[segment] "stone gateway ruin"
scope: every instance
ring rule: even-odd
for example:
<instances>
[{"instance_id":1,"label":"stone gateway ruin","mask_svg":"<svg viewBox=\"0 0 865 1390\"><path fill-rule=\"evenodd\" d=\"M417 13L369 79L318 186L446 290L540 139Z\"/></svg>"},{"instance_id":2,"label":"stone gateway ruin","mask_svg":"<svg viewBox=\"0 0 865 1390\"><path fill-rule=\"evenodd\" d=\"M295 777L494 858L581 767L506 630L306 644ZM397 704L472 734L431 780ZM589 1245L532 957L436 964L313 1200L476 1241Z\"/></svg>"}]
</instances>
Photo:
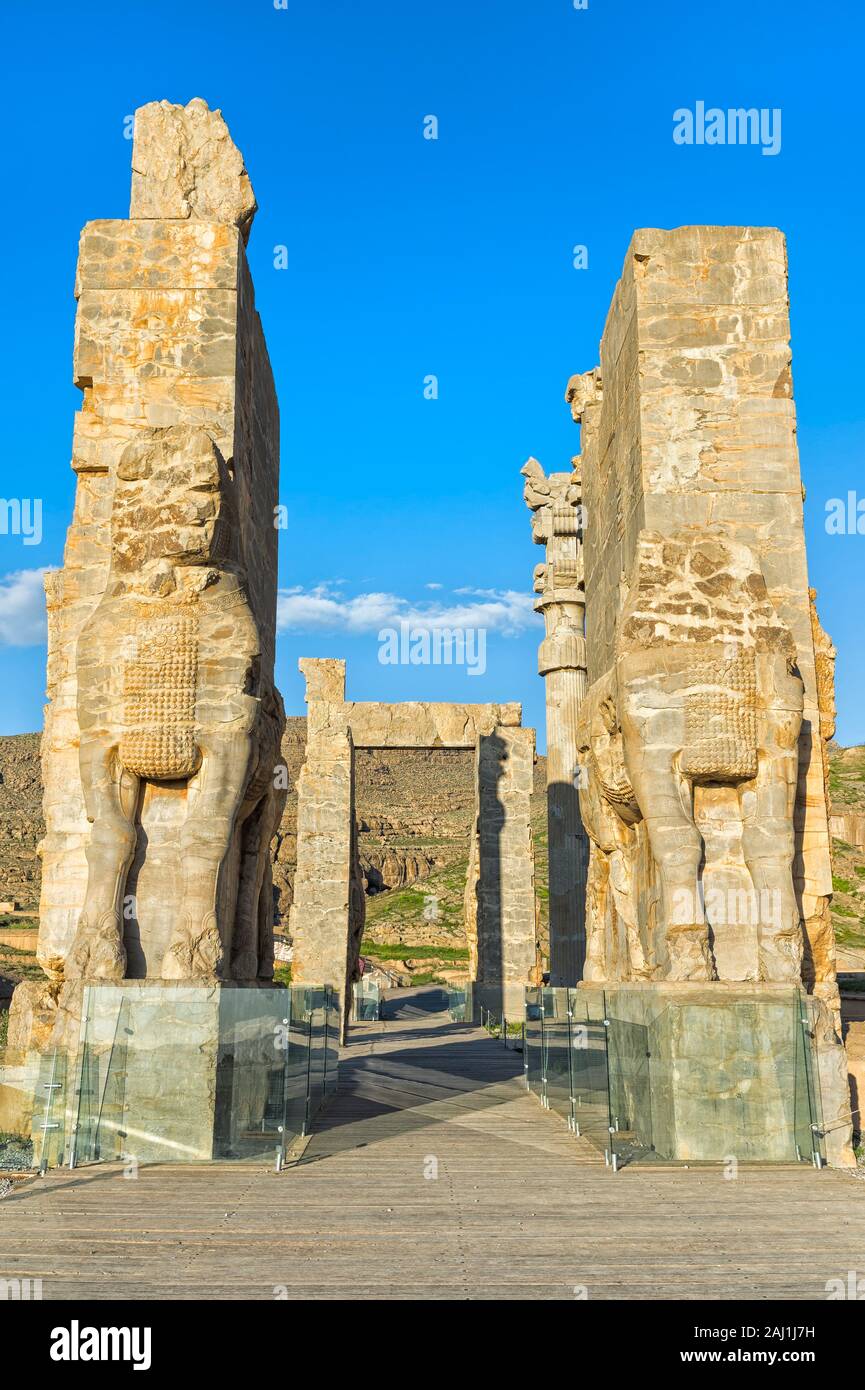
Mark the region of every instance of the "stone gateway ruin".
<instances>
[{"instance_id":1,"label":"stone gateway ruin","mask_svg":"<svg viewBox=\"0 0 865 1390\"><path fill-rule=\"evenodd\" d=\"M130 218L87 223L78 256L74 375L83 397L72 434L76 497L62 569L48 575L48 696L43 752L45 822L38 956L46 978L17 988L9 1044L35 1056L42 1092L67 1087L72 1153L120 1156L133 1133L141 1156L177 1160L239 1156L275 1144L281 1162L291 1124L303 1135L332 1088L364 931L364 890L358 863L353 761L357 749L473 749L475 797L466 899L472 1007L524 1025L524 1045L565 1019L572 1129L599 1113L609 1162L614 1130L665 1159L718 1161L735 1137L741 1157L851 1162L851 1118L829 902L832 886L825 750L834 716L831 643L821 630L808 580L792 385L785 238L771 227L687 227L634 233L601 339L599 364L568 381L566 396L582 445L569 470L549 473L533 458L522 468L534 542L545 549L533 583L545 629L538 660L546 691L550 957L541 990L530 803L536 742L514 703L371 703L346 699L344 661L306 658L307 744L298 783L297 860L290 917L291 988L275 983L271 847L287 787L279 750L286 717L274 680L280 415L245 251L257 202L222 116L197 98L184 107L156 101L136 112ZM290 1121L290 1087L304 1071L302 1118ZM549 1105L546 1044L540 1073L525 1072ZM117 1109L109 1143L96 1132Z\"/></svg>"},{"instance_id":2,"label":"stone gateway ruin","mask_svg":"<svg viewBox=\"0 0 865 1390\"><path fill-rule=\"evenodd\" d=\"M302 660L308 713L306 757L299 777L297 864L289 928L294 947L292 978L300 982L335 980L347 995L355 978L364 922L364 900L357 857L353 754L359 748L446 748L475 750L476 800L466 897L466 922L476 1003L514 1020L523 1016L526 990L535 964L535 909L530 814L534 758L534 731L520 727L520 706L353 702L345 700L345 662L332 660Z\"/></svg>"},{"instance_id":3,"label":"stone gateway ruin","mask_svg":"<svg viewBox=\"0 0 865 1390\"><path fill-rule=\"evenodd\" d=\"M591 845L585 891L585 962L580 976L588 984L627 984L631 1022L644 1025L662 1001L751 996L751 1011L786 987L804 985L813 1007L827 1147L834 1161L849 1161L850 1113L829 902L832 886L824 739L831 734L832 670L808 585L792 382L785 238L773 228L687 227L635 232L607 318L597 367L568 381L566 400L582 432L573 474L545 477L533 459L526 466L526 497L536 516L550 515L535 537L561 547L559 536L578 534L578 556L569 558L568 603L585 606L585 661L580 634L554 635L575 625L565 607L542 648L541 671L549 669L548 647L558 643L557 666L587 671L584 684L575 683L563 719L560 699L548 680L548 724L565 748L575 747L580 816ZM706 1038L706 1086L731 1084L731 1050L750 1052L744 1067L771 1072L771 1057L752 1053L760 1029ZM582 888L576 824L569 838L550 841L550 883L555 852L564 858L559 877ZM559 569L547 563L535 586L557 598ZM673 1076L689 1038L663 1039Z\"/></svg>"},{"instance_id":4,"label":"stone gateway ruin","mask_svg":"<svg viewBox=\"0 0 865 1390\"><path fill-rule=\"evenodd\" d=\"M280 810L273 777L284 719L273 677L276 589L279 418L272 376L244 249L256 207L250 181L221 116L196 99L185 108L155 102L136 112L130 218L88 223L82 232L78 266L74 374L84 400L75 421L72 465L77 475L76 505L62 570L49 576L48 700L43 755L46 816L38 957L51 979L218 978L251 981L273 973L269 843Z\"/></svg>"}]
</instances>

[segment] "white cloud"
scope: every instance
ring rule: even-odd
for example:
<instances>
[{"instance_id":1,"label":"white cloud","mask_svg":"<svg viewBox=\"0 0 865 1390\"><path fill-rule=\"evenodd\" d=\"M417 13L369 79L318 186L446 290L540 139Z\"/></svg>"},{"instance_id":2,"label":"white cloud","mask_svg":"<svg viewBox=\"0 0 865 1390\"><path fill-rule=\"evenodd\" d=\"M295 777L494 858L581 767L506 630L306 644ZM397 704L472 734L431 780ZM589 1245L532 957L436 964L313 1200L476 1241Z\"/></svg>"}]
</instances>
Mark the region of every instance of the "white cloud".
<instances>
[{"instance_id":1,"label":"white cloud","mask_svg":"<svg viewBox=\"0 0 865 1390\"><path fill-rule=\"evenodd\" d=\"M443 586L438 582L429 582L425 584L425 588L429 590L441 590Z\"/></svg>"},{"instance_id":2,"label":"white cloud","mask_svg":"<svg viewBox=\"0 0 865 1390\"><path fill-rule=\"evenodd\" d=\"M308 590L298 587L280 590L278 597L277 626L279 632L345 632L351 634L374 632L406 622L416 629L440 627L482 629L501 632L504 636L513 637L541 622L534 611L532 595L517 591L477 590L467 589L456 591L475 601L447 604L436 600L418 605L391 593L373 592L350 597L338 595L331 584L322 584Z\"/></svg>"},{"instance_id":3,"label":"white cloud","mask_svg":"<svg viewBox=\"0 0 865 1390\"><path fill-rule=\"evenodd\" d=\"M49 567L41 567L33 569L17 571L0 577L0 645L15 646L37 645L46 641L45 599L43 585L43 578Z\"/></svg>"}]
</instances>

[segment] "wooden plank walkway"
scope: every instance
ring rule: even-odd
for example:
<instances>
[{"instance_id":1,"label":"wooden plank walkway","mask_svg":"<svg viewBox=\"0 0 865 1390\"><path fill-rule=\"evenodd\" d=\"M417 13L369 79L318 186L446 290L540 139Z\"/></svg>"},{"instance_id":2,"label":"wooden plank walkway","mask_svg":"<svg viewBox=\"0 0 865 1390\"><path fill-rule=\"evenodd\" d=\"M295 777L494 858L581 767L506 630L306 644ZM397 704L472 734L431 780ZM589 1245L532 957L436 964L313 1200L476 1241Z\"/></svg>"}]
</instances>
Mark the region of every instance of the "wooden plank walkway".
<instances>
[{"instance_id":1,"label":"wooden plank walkway","mask_svg":"<svg viewBox=\"0 0 865 1390\"><path fill-rule=\"evenodd\" d=\"M865 1183L847 1174L800 1169L742 1169L736 1181L725 1180L720 1169L629 1168L613 1176L597 1154L524 1091L521 1058L477 1031L430 1012L420 991L390 1022L353 1026L343 1061L341 1087L298 1164L279 1175L256 1166L220 1165L144 1167L133 1181L116 1166L56 1171L0 1201L0 1277L42 1278L45 1299L568 1299L585 1295L590 1299L826 1298L826 1280L865 1272Z\"/></svg>"}]
</instances>

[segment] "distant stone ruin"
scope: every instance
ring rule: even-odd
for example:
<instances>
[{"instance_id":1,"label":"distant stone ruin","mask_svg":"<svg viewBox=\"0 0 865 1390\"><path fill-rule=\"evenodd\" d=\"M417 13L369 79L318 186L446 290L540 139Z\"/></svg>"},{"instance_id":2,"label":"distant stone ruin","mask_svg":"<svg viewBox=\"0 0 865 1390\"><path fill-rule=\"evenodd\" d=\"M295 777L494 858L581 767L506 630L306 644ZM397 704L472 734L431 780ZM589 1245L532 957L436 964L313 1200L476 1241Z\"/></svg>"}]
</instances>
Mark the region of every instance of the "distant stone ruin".
<instances>
[{"instance_id":1,"label":"distant stone ruin","mask_svg":"<svg viewBox=\"0 0 865 1390\"><path fill-rule=\"evenodd\" d=\"M296 983L330 980L345 993L355 978L366 909L357 852L353 755L358 748L446 748L475 750L476 805L466 895L466 922L472 975L478 1001L516 1020L524 1014L524 994L535 964L536 945L534 885L530 818L534 760L534 730L520 728L520 705L392 704L345 700L345 661L302 659L299 666L306 678L307 738L305 759L298 782L297 857L289 929L294 947L292 978Z\"/></svg>"}]
</instances>

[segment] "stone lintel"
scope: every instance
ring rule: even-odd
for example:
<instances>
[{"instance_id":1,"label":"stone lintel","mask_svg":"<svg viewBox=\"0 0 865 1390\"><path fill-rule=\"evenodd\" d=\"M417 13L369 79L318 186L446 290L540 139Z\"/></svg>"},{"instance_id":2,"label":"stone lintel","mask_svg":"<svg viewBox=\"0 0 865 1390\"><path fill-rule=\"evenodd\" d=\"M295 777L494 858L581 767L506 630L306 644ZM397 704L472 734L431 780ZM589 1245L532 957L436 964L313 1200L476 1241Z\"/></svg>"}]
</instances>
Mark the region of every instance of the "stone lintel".
<instances>
[{"instance_id":1,"label":"stone lintel","mask_svg":"<svg viewBox=\"0 0 865 1390\"><path fill-rule=\"evenodd\" d=\"M298 667L305 676L310 738L315 738L332 728L350 728L354 748L474 748L480 736L491 733L497 726L519 728L521 723L520 703L478 704L409 702L393 703L345 701L345 660L301 658Z\"/></svg>"}]
</instances>

